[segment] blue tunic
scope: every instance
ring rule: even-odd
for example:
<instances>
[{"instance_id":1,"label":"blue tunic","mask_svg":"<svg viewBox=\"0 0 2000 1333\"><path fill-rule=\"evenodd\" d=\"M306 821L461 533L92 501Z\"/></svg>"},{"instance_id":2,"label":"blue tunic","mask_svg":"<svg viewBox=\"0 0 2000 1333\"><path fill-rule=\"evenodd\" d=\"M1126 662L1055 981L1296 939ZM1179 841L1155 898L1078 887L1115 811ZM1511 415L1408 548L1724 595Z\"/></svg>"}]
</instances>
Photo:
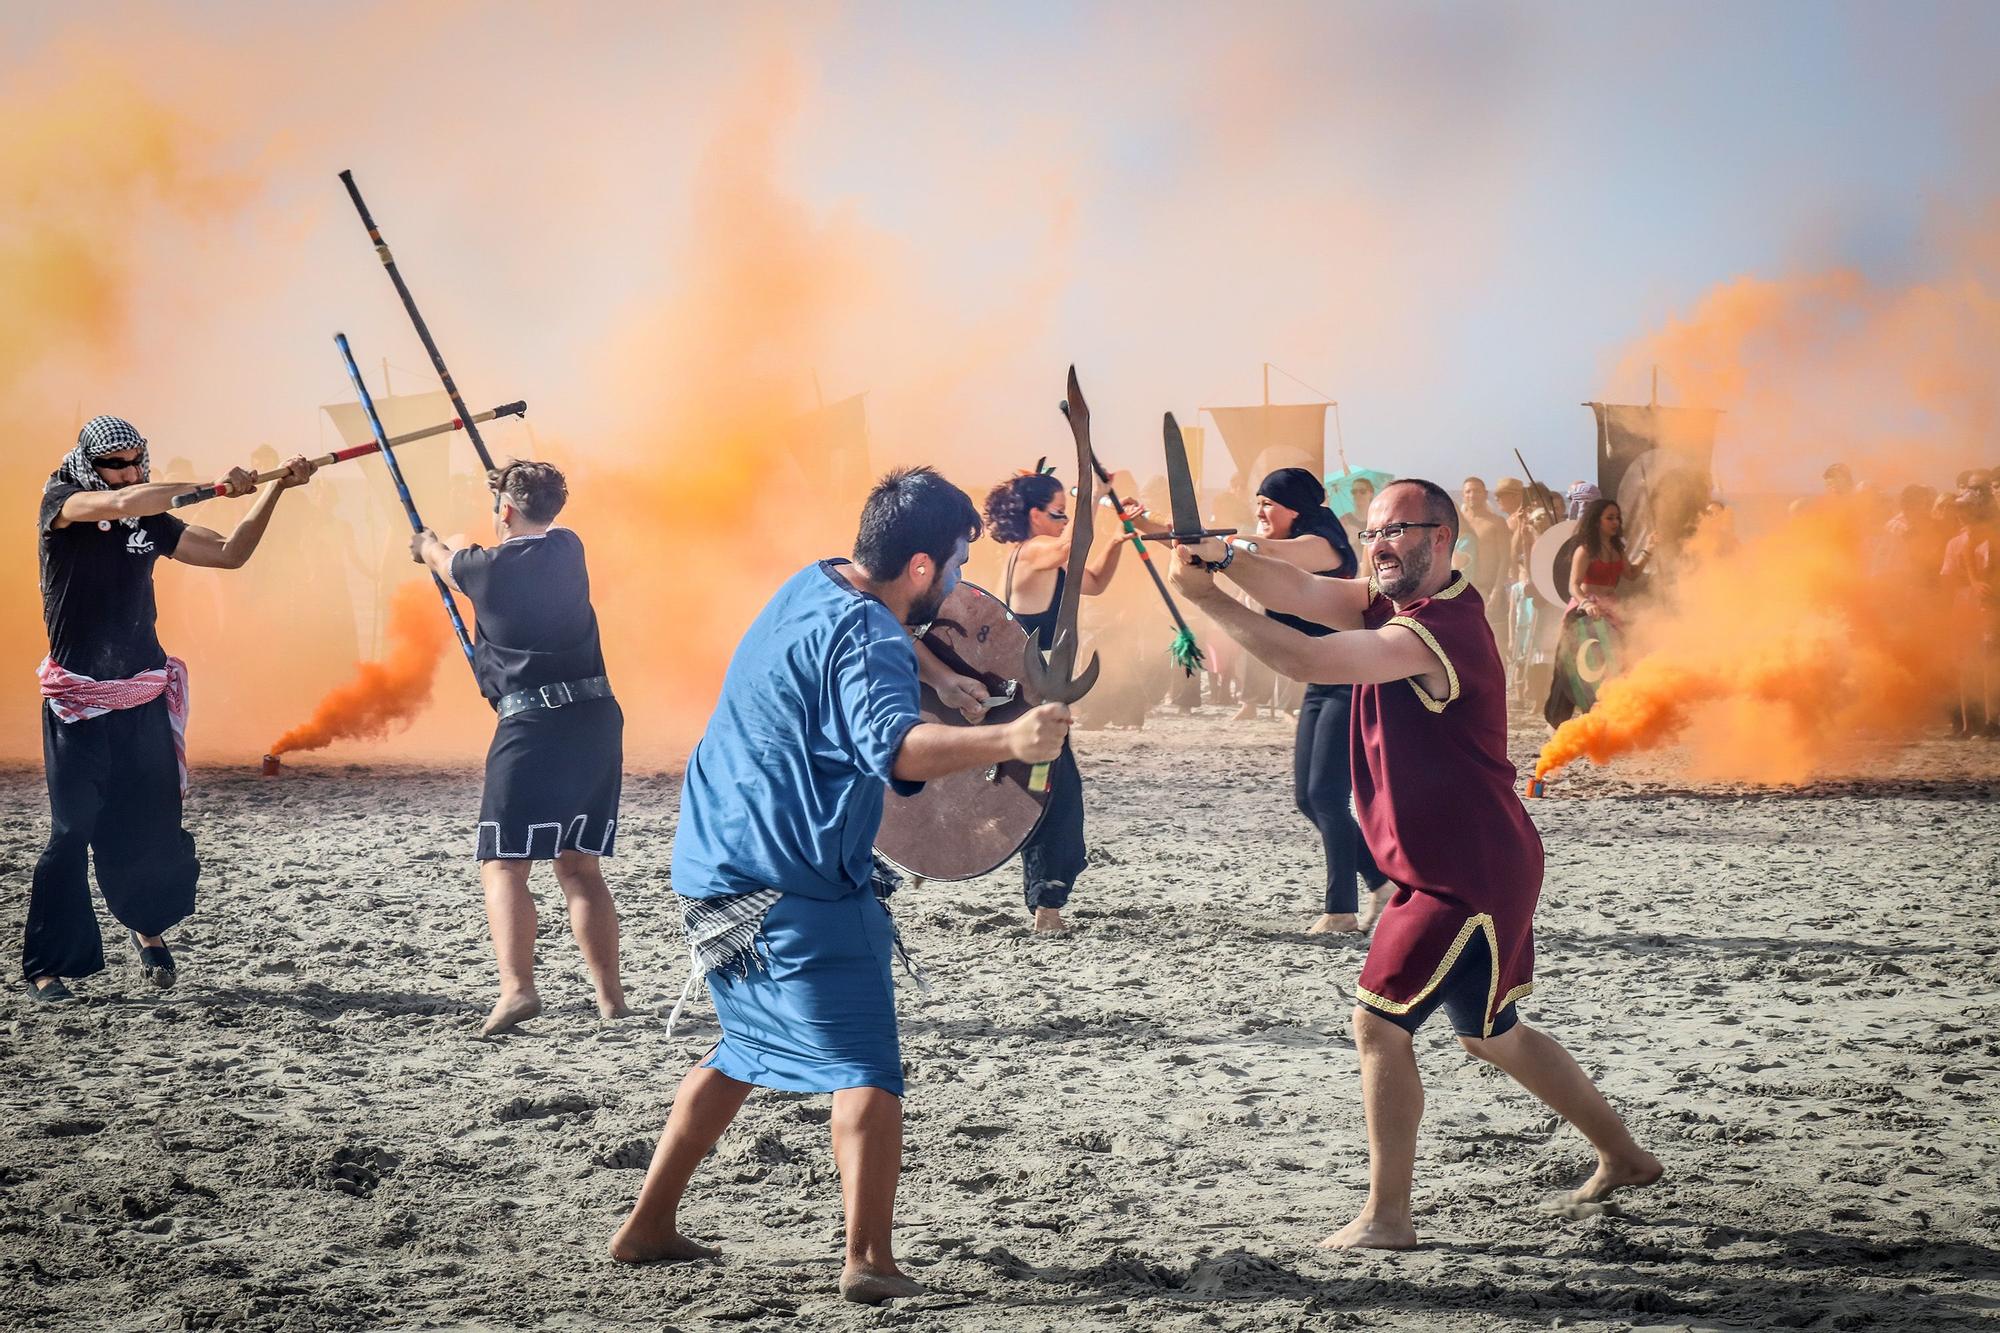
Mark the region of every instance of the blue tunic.
<instances>
[{"instance_id":1,"label":"blue tunic","mask_svg":"<svg viewBox=\"0 0 2000 1333\"><path fill-rule=\"evenodd\" d=\"M748 630L728 668L715 712L688 761L672 863L673 889L685 897L707 900L774 888L784 895L766 915L755 947L756 963L740 975L720 968L708 977L724 1037L704 1063L742 1081L803 1093L871 1085L901 1095L903 1083L891 981L892 934L887 913L871 892L872 850L896 754L908 730L920 721L915 653L907 630L881 601L858 592L824 560L788 579ZM921 784L895 783L899 791L914 792Z\"/></svg>"}]
</instances>

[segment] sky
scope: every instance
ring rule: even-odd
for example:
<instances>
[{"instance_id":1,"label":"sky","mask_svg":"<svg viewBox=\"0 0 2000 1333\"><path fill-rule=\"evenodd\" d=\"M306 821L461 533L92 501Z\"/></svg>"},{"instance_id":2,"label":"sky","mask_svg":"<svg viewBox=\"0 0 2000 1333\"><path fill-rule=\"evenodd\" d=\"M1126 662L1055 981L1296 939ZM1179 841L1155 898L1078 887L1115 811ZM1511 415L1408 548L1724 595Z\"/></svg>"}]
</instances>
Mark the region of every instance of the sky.
<instances>
[{"instance_id":1,"label":"sky","mask_svg":"<svg viewBox=\"0 0 2000 1333\"><path fill-rule=\"evenodd\" d=\"M344 329L366 364L426 365L335 178L353 168L468 396L476 404L526 397L533 429L495 432L502 452L541 451L657 504L618 555L698 580L689 552L751 548L738 609L695 622L701 636L732 640L762 587L810 556L759 503L754 467L713 467L718 451L762 458L771 417L864 392L876 462L934 461L974 492L1065 444L1056 404L1067 365L1079 365L1108 462L1154 472L1160 411L1256 401L1266 361L1277 400L1333 395L1352 463L1447 480L1514 472L1512 450L1559 486L1592 470L1590 399L1644 401L1652 346L1721 287L1853 273L1872 290L1969 291L1968 248L1993 260L2000 6L1787 4L947 5L103 4L9 5L0 24L0 283L0 377L18 529L8 559L30 568L29 497L84 412L121 412L199 470L218 470L260 444L312 452L327 436L317 405L350 396L330 336ZM33 750L33 701L0 709L0 754ZM1719 381L1666 365L1661 397L1686 404ZM1795 451L1756 483L1807 486L1817 462ZM14 579L0 612L33 627L33 580ZM1761 446L1726 432L1722 477Z\"/></svg>"}]
</instances>

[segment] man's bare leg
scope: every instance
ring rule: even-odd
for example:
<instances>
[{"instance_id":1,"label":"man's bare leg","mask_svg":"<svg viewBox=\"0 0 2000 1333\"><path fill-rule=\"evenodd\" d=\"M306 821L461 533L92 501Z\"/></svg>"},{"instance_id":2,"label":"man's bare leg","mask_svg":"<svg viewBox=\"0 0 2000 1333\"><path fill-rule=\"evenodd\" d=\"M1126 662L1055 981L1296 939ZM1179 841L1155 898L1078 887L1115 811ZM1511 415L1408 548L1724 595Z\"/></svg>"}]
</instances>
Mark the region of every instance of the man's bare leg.
<instances>
[{"instance_id":1,"label":"man's bare leg","mask_svg":"<svg viewBox=\"0 0 2000 1333\"><path fill-rule=\"evenodd\" d=\"M609 1242L609 1253L616 1262L633 1264L718 1258L720 1251L688 1240L677 1228L677 1209L692 1174L736 1116L753 1085L733 1079L713 1069L697 1066L683 1078L632 1212Z\"/></svg>"},{"instance_id":2,"label":"man's bare leg","mask_svg":"<svg viewBox=\"0 0 2000 1333\"><path fill-rule=\"evenodd\" d=\"M616 906L601 874L600 857L572 850L561 853L555 861L555 874L565 895L570 926L591 974L600 1015L607 1020L629 1016L620 976L619 955L619 924Z\"/></svg>"},{"instance_id":3,"label":"man's bare leg","mask_svg":"<svg viewBox=\"0 0 2000 1333\"><path fill-rule=\"evenodd\" d=\"M1357 928L1363 931L1371 930L1387 904L1391 893L1391 886L1386 884L1379 888L1363 890L1360 897L1360 909L1357 915Z\"/></svg>"},{"instance_id":4,"label":"man's bare leg","mask_svg":"<svg viewBox=\"0 0 2000 1333\"><path fill-rule=\"evenodd\" d=\"M1356 1006L1353 1020L1370 1148L1369 1196L1360 1214L1346 1226L1321 1242L1322 1248L1411 1248L1417 1243L1410 1212L1416 1138L1424 1106L1424 1093L1409 1033L1364 1007Z\"/></svg>"},{"instance_id":5,"label":"man's bare leg","mask_svg":"<svg viewBox=\"0 0 2000 1333\"><path fill-rule=\"evenodd\" d=\"M923 1288L899 1272L892 1255L893 1210L902 1154L902 1099L878 1087L844 1088L834 1093L831 1126L834 1156L841 1176L846 1229L846 1255L839 1288L844 1299L867 1304L922 1294Z\"/></svg>"},{"instance_id":6,"label":"man's bare leg","mask_svg":"<svg viewBox=\"0 0 2000 1333\"><path fill-rule=\"evenodd\" d=\"M1308 927L1306 933L1310 934L1331 933L1352 933L1361 929L1356 913L1324 913Z\"/></svg>"},{"instance_id":7,"label":"man's bare leg","mask_svg":"<svg viewBox=\"0 0 2000 1333\"><path fill-rule=\"evenodd\" d=\"M1585 1072L1559 1042L1522 1022L1493 1039L1459 1038L1469 1052L1496 1065L1580 1131L1598 1152L1598 1168L1585 1184L1566 1198L1571 1203L1597 1203L1620 1188L1650 1185L1662 1177L1663 1165L1636 1143L1625 1124Z\"/></svg>"},{"instance_id":8,"label":"man's bare leg","mask_svg":"<svg viewBox=\"0 0 2000 1333\"><path fill-rule=\"evenodd\" d=\"M537 915L528 887L530 860L485 860L480 864L487 914L500 974L500 995L482 1027L482 1036L500 1033L538 1015L542 1011L533 976Z\"/></svg>"}]
</instances>

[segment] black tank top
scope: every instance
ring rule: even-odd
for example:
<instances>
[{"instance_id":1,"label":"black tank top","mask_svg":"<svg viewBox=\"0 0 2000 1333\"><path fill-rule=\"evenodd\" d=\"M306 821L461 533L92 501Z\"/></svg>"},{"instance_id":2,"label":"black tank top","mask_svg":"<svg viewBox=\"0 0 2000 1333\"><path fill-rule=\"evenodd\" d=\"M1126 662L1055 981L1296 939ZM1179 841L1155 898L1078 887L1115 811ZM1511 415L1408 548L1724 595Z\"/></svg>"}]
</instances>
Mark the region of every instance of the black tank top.
<instances>
[{"instance_id":1,"label":"black tank top","mask_svg":"<svg viewBox=\"0 0 2000 1333\"><path fill-rule=\"evenodd\" d=\"M1053 650L1057 625L1066 576L1066 569L1060 567L1057 572L1057 581L1048 606L1042 611L1030 614L1016 613L1017 622L1035 638L1039 647L1045 651Z\"/></svg>"}]
</instances>

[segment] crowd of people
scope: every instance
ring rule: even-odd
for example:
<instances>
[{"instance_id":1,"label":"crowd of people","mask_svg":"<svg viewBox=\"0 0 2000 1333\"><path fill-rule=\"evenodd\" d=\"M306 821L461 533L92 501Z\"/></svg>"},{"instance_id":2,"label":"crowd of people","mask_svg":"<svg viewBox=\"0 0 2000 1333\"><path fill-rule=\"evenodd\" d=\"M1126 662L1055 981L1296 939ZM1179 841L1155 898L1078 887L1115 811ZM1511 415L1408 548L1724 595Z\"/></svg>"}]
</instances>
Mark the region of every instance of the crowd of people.
<instances>
[{"instance_id":1,"label":"crowd of people","mask_svg":"<svg viewBox=\"0 0 2000 1333\"><path fill-rule=\"evenodd\" d=\"M1893 576L1898 584L1919 595L1927 589L1950 599L1954 622L1964 629L1958 641L1956 692L1947 704L1950 736L1960 739L2000 739L2000 589L1996 589L1996 555L2000 555L2000 468L1961 470L1948 490L1915 483L1903 486L1893 497L1856 479L1846 464L1834 463L1824 471L1826 494L1866 508L1869 529L1879 534L1868 557L1872 569Z\"/></svg>"}]
</instances>

